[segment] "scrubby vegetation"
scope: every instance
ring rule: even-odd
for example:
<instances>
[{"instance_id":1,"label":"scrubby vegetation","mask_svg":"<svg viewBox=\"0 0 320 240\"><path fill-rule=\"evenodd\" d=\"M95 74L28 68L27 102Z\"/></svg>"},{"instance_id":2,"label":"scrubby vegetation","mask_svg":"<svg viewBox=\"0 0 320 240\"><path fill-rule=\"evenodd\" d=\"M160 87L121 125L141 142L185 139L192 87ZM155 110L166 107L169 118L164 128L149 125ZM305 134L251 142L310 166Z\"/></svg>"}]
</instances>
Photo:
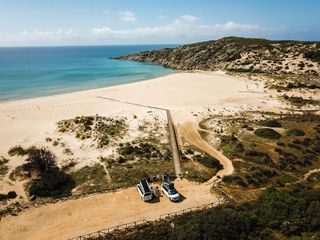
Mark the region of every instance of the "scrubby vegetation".
<instances>
[{"instance_id":1,"label":"scrubby vegetation","mask_svg":"<svg viewBox=\"0 0 320 240\"><path fill-rule=\"evenodd\" d=\"M262 77L266 79L265 87L270 89L274 89L278 91L279 92L294 91L298 90L299 91L304 90L313 91L319 89L320 89L320 76L318 75L308 74L304 73L306 74L301 74L297 75L293 74L263 74L258 76L257 74L252 74L251 73L250 78L258 79Z\"/></svg>"},{"instance_id":2,"label":"scrubby vegetation","mask_svg":"<svg viewBox=\"0 0 320 240\"><path fill-rule=\"evenodd\" d=\"M25 148L21 147L23 146L18 145L16 146L15 146L9 149L8 154L11 156L24 156L28 154L31 149L33 149L33 147Z\"/></svg>"},{"instance_id":3,"label":"scrubby vegetation","mask_svg":"<svg viewBox=\"0 0 320 240\"><path fill-rule=\"evenodd\" d=\"M132 160L139 158L140 159L150 159L154 158L158 159L162 158L165 160L169 160L171 159L171 155L169 150L167 148L162 154L158 147L150 143L144 142L146 143L140 143L136 145L135 145L128 143L124 144L126 145L121 144L117 151L120 155L120 158L123 158L123 161Z\"/></svg>"},{"instance_id":4,"label":"scrubby vegetation","mask_svg":"<svg viewBox=\"0 0 320 240\"><path fill-rule=\"evenodd\" d=\"M315 61L318 61L319 49L319 45L312 42L276 41L262 39L233 37L226 37L218 40L197 43L181 46L172 49L166 48L155 51L147 51L120 57L115 57L115 59L131 60L156 63L173 69L184 70L211 70L222 69L231 72L241 73L276 74L282 73L287 74L303 74L307 73L311 75L319 75L319 69L314 67ZM295 63L297 57L306 56L300 59L299 63Z\"/></svg>"},{"instance_id":5,"label":"scrubby vegetation","mask_svg":"<svg viewBox=\"0 0 320 240\"><path fill-rule=\"evenodd\" d=\"M77 117L73 119L58 121L58 131L62 133L68 132L69 133L74 133L76 137L82 140L91 139L96 142L98 148L102 148L108 145L112 139L120 137L124 135L127 129L127 126L124 118L116 119L99 116L83 116L81 117Z\"/></svg>"},{"instance_id":6,"label":"scrubby vegetation","mask_svg":"<svg viewBox=\"0 0 320 240\"><path fill-rule=\"evenodd\" d=\"M218 160L205 153L201 153L196 147L192 146L188 146L185 150L181 152L181 162L184 173L184 178L185 178L192 181L201 182L205 182L207 181L214 176L217 172L223 168L223 167Z\"/></svg>"},{"instance_id":7,"label":"scrubby vegetation","mask_svg":"<svg viewBox=\"0 0 320 240\"><path fill-rule=\"evenodd\" d=\"M5 158L2 155L0 158L0 179L1 179L8 173L9 167L8 168L7 164L9 160Z\"/></svg>"},{"instance_id":8,"label":"scrubby vegetation","mask_svg":"<svg viewBox=\"0 0 320 240\"><path fill-rule=\"evenodd\" d=\"M267 120L262 120L258 122L258 124L263 126L270 127L278 128L281 127L281 123L276 119L265 119Z\"/></svg>"},{"instance_id":9,"label":"scrubby vegetation","mask_svg":"<svg viewBox=\"0 0 320 240\"><path fill-rule=\"evenodd\" d=\"M306 51L303 56L305 57L303 58L306 58L311 59L311 60L320 62L320 51Z\"/></svg>"},{"instance_id":10,"label":"scrubby vegetation","mask_svg":"<svg viewBox=\"0 0 320 240\"><path fill-rule=\"evenodd\" d=\"M9 179L12 181L22 180L28 178L28 177L25 173L25 172L22 167L23 166L19 166L17 167L13 170L11 171L9 175Z\"/></svg>"},{"instance_id":11,"label":"scrubby vegetation","mask_svg":"<svg viewBox=\"0 0 320 240\"><path fill-rule=\"evenodd\" d=\"M287 131L287 135L290 136L305 136L305 132L301 129L297 128L292 128L294 129L290 129Z\"/></svg>"},{"instance_id":12,"label":"scrubby vegetation","mask_svg":"<svg viewBox=\"0 0 320 240\"><path fill-rule=\"evenodd\" d=\"M300 107L307 105L319 105L320 103L320 101L312 99L306 99L302 97L292 96L290 96L284 95L283 98L285 100L291 104L295 106Z\"/></svg>"},{"instance_id":13,"label":"scrubby vegetation","mask_svg":"<svg viewBox=\"0 0 320 240\"><path fill-rule=\"evenodd\" d=\"M270 188L264 191L256 201L238 206L226 205L215 208L188 213L157 221L148 223L131 228L122 230L115 230L104 237L96 238L101 240L108 239L119 239L123 240L140 239L150 240L165 239L187 239L189 240L208 239L273 239L277 240L284 239L318 239L320 235L320 189L314 189L300 185L297 185L280 189Z\"/></svg>"},{"instance_id":14,"label":"scrubby vegetation","mask_svg":"<svg viewBox=\"0 0 320 240\"><path fill-rule=\"evenodd\" d=\"M49 197L58 197L64 195L70 195L72 190L75 186L74 182L70 176L66 174L58 167L56 162L56 158L50 151L45 148L37 148L33 146L25 149L20 146L13 148L16 150L12 152L10 149L12 154L26 155L27 156L25 164L18 168L10 174L10 178L15 179L16 175L30 178L31 180L28 186L28 192L30 196Z\"/></svg>"},{"instance_id":15,"label":"scrubby vegetation","mask_svg":"<svg viewBox=\"0 0 320 240\"><path fill-rule=\"evenodd\" d=\"M171 152L167 145L154 141L150 141L146 139L136 141L119 145L118 150L117 148L118 157L114 158L108 158L103 160L107 167L111 178L114 184L125 184L130 186L134 185L141 179L145 178L149 178L166 173L170 175L174 175L174 171L172 161Z\"/></svg>"},{"instance_id":16,"label":"scrubby vegetation","mask_svg":"<svg viewBox=\"0 0 320 240\"><path fill-rule=\"evenodd\" d=\"M217 128L217 124L220 123L219 127L224 129L223 133L213 131L215 137L207 136L207 140L219 138L219 146L226 156L233 160L235 171L234 175L223 177L223 183L225 188L230 188L231 193L236 189L255 189L267 186L283 186L288 183L292 183L302 179L304 175L311 169L320 168L320 117L309 113L293 115L252 112L254 113L246 113L244 117L231 117L215 116L203 122L210 131L210 122ZM276 119L277 123L272 123L272 126L278 126L276 131L270 128L259 136L255 135L262 124L271 125L268 119ZM256 129L254 133L247 128ZM275 131L277 137L272 137ZM262 117L267 120L261 120ZM281 132L281 135L277 132ZM271 137L269 137L271 131Z\"/></svg>"},{"instance_id":17,"label":"scrubby vegetation","mask_svg":"<svg viewBox=\"0 0 320 240\"><path fill-rule=\"evenodd\" d=\"M15 191L10 191L6 194L1 194L0 192L0 201L3 200L13 199L17 197L17 195Z\"/></svg>"},{"instance_id":18,"label":"scrubby vegetation","mask_svg":"<svg viewBox=\"0 0 320 240\"><path fill-rule=\"evenodd\" d=\"M206 154L197 154L199 155L195 155L195 159L201 164L209 168L217 168L215 169L219 170L223 169L223 167L218 160Z\"/></svg>"},{"instance_id":19,"label":"scrubby vegetation","mask_svg":"<svg viewBox=\"0 0 320 240\"><path fill-rule=\"evenodd\" d=\"M76 193L86 194L87 193L99 192L107 190L112 189L111 183L108 181L105 170L104 171L103 166L98 163L97 163L92 166L86 166L76 171L71 172L70 174L76 185Z\"/></svg>"}]
</instances>

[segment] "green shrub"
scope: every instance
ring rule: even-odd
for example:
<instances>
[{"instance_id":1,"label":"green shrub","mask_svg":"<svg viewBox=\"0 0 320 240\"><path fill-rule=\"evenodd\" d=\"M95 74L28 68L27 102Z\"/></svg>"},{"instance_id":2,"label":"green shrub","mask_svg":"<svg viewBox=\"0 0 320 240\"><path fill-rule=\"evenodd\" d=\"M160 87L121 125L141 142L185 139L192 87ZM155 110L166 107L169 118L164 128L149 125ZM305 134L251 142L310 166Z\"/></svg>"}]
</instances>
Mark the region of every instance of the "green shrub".
<instances>
[{"instance_id":1,"label":"green shrub","mask_svg":"<svg viewBox=\"0 0 320 240\"><path fill-rule=\"evenodd\" d=\"M35 147L33 146L26 149L22 147L19 145L17 146L15 146L9 149L8 154L11 156L16 156L14 155L20 156L24 156L28 154L30 150L31 150Z\"/></svg>"},{"instance_id":2,"label":"green shrub","mask_svg":"<svg viewBox=\"0 0 320 240\"><path fill-rule=\"evenodd\" d=\"M258 124L263 126L270 127L277 127L277 128L282 126L280 122L278 120L274 119L270 119L266 120L263 120L258 122Z\"/></svg>"},{"instance_id":3,"label":"green shrub","mask_svg":"<svg viewBox=\"0 0 320 240\"><path fill-rule=\"evenodd\" d=\"M13 199L17 197L17 195L15 191L9 191L7 195L7 196L9 199Z\"/></svg>"},{"instance_id":4,"label":"green shrub","mask_svg":"<svg viewBox=\"0 0 320 240\"><path fill-rule=\"evenodd\" d=\"M56 162L56 158L50 151L45 148L33 148L28 151L28 158L25 160L28 162L22 165L22 169L30 176L35 176L32 180L30 186L28 190L30 195L33 195L43 197L58 197L64 195L70 195L72 190L75 185L74 181L72 180L70 176L61 171Z\"/></svg>"},{"instance_id":5,"label":"green shrub","mask_svg":"<svg viewBox=\"0 0 320 240\"><path fill-rule=\"evenodd\" d=\"M222 177L223 182L231 184L235 184L243 187L247 187L248 185L243 179L241 176L235 175L225 175L227 176L223 176L223 179Z\"/></svg>"},{"instance_id":6,"label":"green shrub","mask_svg":"<svg viewBox=\"0 0 320 240\"><path fill-rule=\"evenodd\" d=\"M263 138L272 139L279 139L281 138L281 134L280 134L276 131L272 129L268 128L259 128L261 129L257 129L253 132L258 136Z\"/></svg>"},{"instance_id":7,"label":"green shrub","mask_svg":"<svg viewBox=\"0 0 320 240\"><path fill-rule=\"evenodd\" d=\"M209 168L215 168L219 170L223 169L223 167L218 160L206 154L202 155L196 155L195 158L199 163Z\"/></svg>"},{"instance_id":8,"label":"green shrub","mask_svg":"<svg viewBox=\"0 0 320 240\"><path fill-rule=\"evenodd\" d=\"M306 51L303 56L305 57L303 58L308 58L315 61L320 61L320 51Z\"/></svg>"},{"instance_id":9,"label":"green shrub","mask_svg":"<svg viewBox=\"0 0 320 240\"><path fill-rule=\"evenodd\" d=\"M0 194L0 200L2 200L13 199L17 197L17 195L15 191L10 191L6 194Z\"/></svg>"},{"instance_id":10,"label":"green shrub","mask_svg":"<svg viewBox=\"0 0 320 240\"><path fill-rule=\"evenodd\" d=\"M305 136L305 132L301 129L296 128L292 129L291 129L287 131L287 135L290 136Z\"/></svg>"},{"instance_id":11,"label":"green shrub","mask_svg":"<svg viewBox=\"0 0 320 240\"><path fill-rule=\"evenodd\" d=\"M0 179L8 173L9 168L7 164L9 160L1 156L0 159Z\"/></svg>"},{"instance_id":12,"label":"green shrub","mask_svg":"<svg viewBox=\"0 0 320 240\"><path fill-rule=\"evenodd\" d=\"M7 195L5 194L1 194L0 192L0 202L2 200L6 200L7 199Z\"/></svg>"},{"instance_id":13,"label":"green shrub","mask_svg":"<svg viewBox=\"0 0 320 240\"><path fill-rule=\"evenodd\" d=\"M287 101L291 103L291 104L296 106L299 107L306 105L318 105L320 102L318 100L310 99L306 99L302 97L292 96L288 97L290 96L284 95L283 98Z\"/></svg>"}]
</instances>

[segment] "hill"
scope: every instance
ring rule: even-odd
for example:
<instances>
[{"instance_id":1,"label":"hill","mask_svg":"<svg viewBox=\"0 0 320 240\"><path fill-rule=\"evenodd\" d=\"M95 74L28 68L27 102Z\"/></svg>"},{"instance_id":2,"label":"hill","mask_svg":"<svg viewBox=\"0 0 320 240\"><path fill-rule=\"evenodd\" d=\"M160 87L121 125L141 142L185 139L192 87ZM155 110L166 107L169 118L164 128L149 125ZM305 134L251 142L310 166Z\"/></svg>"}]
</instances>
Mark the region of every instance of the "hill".
<instances>
[{"instance_id":1,"label":"hill","mask_svg":"<svg viewBox=\"0 0 320 240\"><path fill-rule=\"evenodd\" d=\"M320 42L290 41L275 41L263 39L232 37L227 37L222 39L180 46L176 48L166 48L155 51L147 51L125 56L115 57L112 59L141 61L159 64L169 68L180 70L216 70L220 69L224 70L240 72L274 73L309 74L320 75Z\"/></svg>"}]
</instances>

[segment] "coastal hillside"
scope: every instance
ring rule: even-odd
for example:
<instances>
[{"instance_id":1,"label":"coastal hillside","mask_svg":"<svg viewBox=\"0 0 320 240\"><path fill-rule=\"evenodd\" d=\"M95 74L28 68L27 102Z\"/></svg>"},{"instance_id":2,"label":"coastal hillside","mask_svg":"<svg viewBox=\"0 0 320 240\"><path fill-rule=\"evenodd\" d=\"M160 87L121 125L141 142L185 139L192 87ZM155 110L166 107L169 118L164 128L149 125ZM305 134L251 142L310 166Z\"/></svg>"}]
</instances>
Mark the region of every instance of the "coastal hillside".
<instances>
[{"instance_id":1,"label":"coastal hillside","mask_svg":"<svg viewBox=\"0 0 320 240\"><path fill-rule=\"evenodd\" d=\"M176 48L166 48L155 51L146 51L125 56L115 57L113 59L140 61L145 62L149 62L162 65L169 68L180 70L216 70L220 69L224 70L240 72L271 73L309 74L316 75L320 75L320 42L288 41L275 41L263 39L232 37L227 37L222 39L180 46Z\"/></svg>"}]
</instances>

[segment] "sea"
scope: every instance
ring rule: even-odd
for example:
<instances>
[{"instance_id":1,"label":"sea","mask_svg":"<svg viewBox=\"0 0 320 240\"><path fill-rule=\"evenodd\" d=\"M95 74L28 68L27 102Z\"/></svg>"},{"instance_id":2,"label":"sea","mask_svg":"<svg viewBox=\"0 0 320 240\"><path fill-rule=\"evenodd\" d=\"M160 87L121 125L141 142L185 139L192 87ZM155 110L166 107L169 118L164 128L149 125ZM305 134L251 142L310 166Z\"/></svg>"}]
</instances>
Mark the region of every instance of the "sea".
<instances>
[{"instance_id":1,"label":"sea","mask_svg":"<svg viewBox=\"0 0 320 240\"><path fill-rule=\"evenodd\" d=\"M175 45L133 45L131 46L87 46L65 47L16 47L0 48L0 102L45 96L117 85L132 83L149 79L160 77L174 72L175 71L158 65L132 61L115 60L109 59L114 56L120 56L143 51L175 47Z\"/></svg>"}]
</instances>

